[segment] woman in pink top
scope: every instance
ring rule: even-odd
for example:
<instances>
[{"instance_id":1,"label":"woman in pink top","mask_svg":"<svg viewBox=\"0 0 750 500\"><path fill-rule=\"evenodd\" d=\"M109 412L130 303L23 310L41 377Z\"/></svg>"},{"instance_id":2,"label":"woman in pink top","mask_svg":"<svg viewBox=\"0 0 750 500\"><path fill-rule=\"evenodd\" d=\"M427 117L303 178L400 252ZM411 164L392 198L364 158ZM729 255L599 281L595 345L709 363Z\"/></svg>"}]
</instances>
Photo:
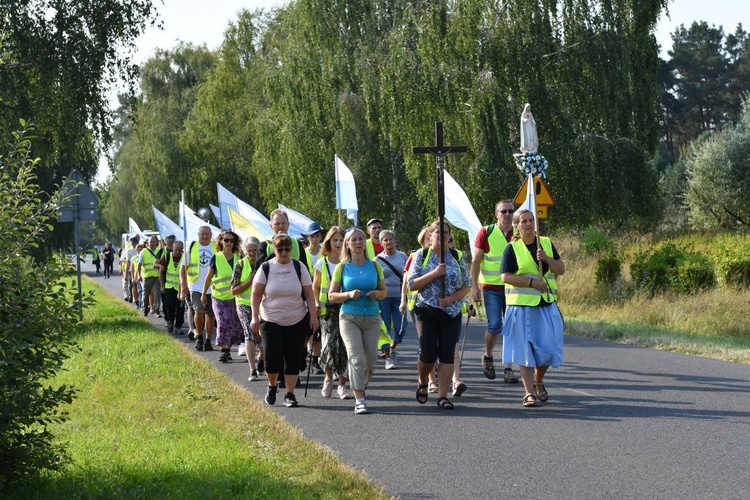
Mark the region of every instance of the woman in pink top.
<instances>
[{"instance_id":1,"label":"woman in pink top","mask_svg":"<svg viewBox=\"0 0 750 500\"><path fill-rule=\"evenodd\" d=\"M273 236L274 257L263 263L255 275L253 282L251 327L254 333L260 332L265 349L266 371L269 386L265 401L269 406L276 402L277 384L279 374L283 369L287 393L284 398L284 404L288 407L298 406L294 391L304 355L304 342L309 333L318 329L318 321L310 274L304 266L291 258L292 242L290 237L282 232Z\"/></svg>"}]
</instances>

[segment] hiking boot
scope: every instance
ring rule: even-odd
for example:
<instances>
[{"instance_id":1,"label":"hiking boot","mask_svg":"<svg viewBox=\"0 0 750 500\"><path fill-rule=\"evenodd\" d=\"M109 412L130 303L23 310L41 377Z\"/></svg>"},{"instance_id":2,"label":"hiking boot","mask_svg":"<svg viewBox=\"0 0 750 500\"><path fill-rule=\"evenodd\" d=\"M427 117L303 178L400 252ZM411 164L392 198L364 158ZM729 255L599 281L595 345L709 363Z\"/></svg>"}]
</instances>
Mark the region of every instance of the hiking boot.
<instances>
[{"instance_id":1,"label":"hiking boot","mask_svg":"<svg viewBox=\"0 0 750 500\"><path fill-rule=\"evenodd\" d=\"M210 339L206 339L204 343L204 351L212 351L214 350L211 344Z\"/></svg>"},{"instance_id":2,"label":"hiking boot","mask_svg":"<svg viewBox=\"0 0 750 500\"><path fill-rule=\"evenodd\" d=\"M203 337L199 335L195 337L195 349L199 351L203 351L204 350L204 346Z\"/></svg>"},{"instance_id":3,"label":"hiking boot","mask_svg":"<svg viewBox=\"0 0 750 500\"><path fill-rule=\"evenodd\" d=\"M504 369L504 379L505 383L518 383L519 379L516 376L511 368L508 367Z\"/></svg>"},{"instance_id":4,"label":"hiking boot","mask_svg":"<svg viewBox=\"0 0 750 500\"><path fill-rule=\"evenodd\" d=\"M168 333L173 333L174 331L174 326L173 322L169 322L167 328Z\"/></svg>"},{"instance_id":5,"label":"hiking boot","mask_svg":"<svg viewBox=\"0 0 750 500\"><path fill-rule=\"evenodd\" d=\"M297 407L298 403L294 394L292 393L287 393L284 398L284 403L286 407Z\"/></svg>"},{"instance_id":6,"label":"hiking boot","mask_svg":"<svg viewBox=\"0 0 750 500\"><path fill-rule=\"evenodd\" d=\"M496 378L494 362L491 358L489 359L483 356L482 361L483 369L483 373L486 378L490 380L494 380Z\"/></svg>"},{"instance_id":7,"label":"hiking boot","mask_svg":"<svg viewBox=\"0 0 750 500\"><path fill-rule=\"evenodd\" d=\"M231 361L231 359L229 351L225 349L222 349L219 357L219 361L223 363L227 363ZM208 350L206 349L205 349L205 345L203 350Z\"/></svg>"},{"instance_id":8,"label":"hiking boot","mask_svg":"<svg viewBox=\"0 0 750 500\"><path fill-rule=\"evenodd\" d=\"M264 399L267 405L271 406L275 404L277 390L276 386L269 385L268 388L267 393Z\"/></svg>"},{"instance_id":9,"label":"hiking boot","mask_svg":"<svg viewBox=\"0 0 750 500\"><path fill-rule=\"evenodd\" d=\"M188 339L192 342L196 340L195 337L195 333L193 330L189 330L188 335Z\"/></svg>"}]
</instances>

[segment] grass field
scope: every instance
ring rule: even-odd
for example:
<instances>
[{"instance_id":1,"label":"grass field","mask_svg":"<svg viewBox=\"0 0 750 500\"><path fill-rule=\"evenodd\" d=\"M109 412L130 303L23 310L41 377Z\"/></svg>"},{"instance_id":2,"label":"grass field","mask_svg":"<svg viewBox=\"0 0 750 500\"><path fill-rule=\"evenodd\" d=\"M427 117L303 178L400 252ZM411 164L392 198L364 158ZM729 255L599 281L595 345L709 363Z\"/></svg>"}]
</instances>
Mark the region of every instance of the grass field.
<instances>
[{"instance_id":1,"label":"grass field","mask_svg":"<svg viewBox=\"0 0 750 500\"><path fill-rule=\"evenodd\" d=\"M385 493L366 478L343 463L333 452L305 438L278 415L203 360L191 354L183 345L160 333L124 303L99 290L96 294L98 305L85 313L85 321L75 337L82 349L71 358L56 382L74 385L78 390L77 399L68 407L70 420L51 431L67 444L74 463L62 473L48 474L28 490L10 493L19 498L306 498L389 498ZM85 288L98 288L86 279Z\"/></svg>"},{"instance_id":2,"label":"grass field","mask_svg":"<svg viewBox=\"0 0 750 500\"><path fill-rule=\"evenodd\" d=\"M599 338L684 353L711 357L735 362L750 363L750 290L741 290L721 285L715 288L690 295L664 294L648 297L632 293L629 289L629 265L637 251L655 243L653 237L632 237L615 242L625 258L623 282L607 290L595 285L596 257L588 255L581 249L579 237L556 238L552 237L566 263L566 273L560 280L560 308L566 316L566 333ZM672 241L706 254L718 240L727 241L728 235L695 234L660 238L660 241ZM732 237L732 244L745 248L750 247L750 236Z\"/></svg>"}]
</instances>

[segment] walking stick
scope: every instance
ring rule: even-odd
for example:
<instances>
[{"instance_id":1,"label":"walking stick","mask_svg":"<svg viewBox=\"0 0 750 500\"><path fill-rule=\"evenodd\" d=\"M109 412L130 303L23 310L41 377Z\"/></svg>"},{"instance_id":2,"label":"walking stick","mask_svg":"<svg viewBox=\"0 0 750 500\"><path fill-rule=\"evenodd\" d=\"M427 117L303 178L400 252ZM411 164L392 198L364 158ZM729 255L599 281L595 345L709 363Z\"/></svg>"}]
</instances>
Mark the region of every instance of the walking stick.
<instances>
[{"instance_id":1,"label":"walking stick","mask_svg":"<svg viewBox=\"0 0 750 500\"><path fill-rule=\"evenodd\" d=\"M470 306L470 310L467 313L467 320L465 325L459 362L459 370L461 367L464 355L466 340L468 332L468 328L471 317L474 315L473 312L474 311L473 306Z\"/></svg>"},{"instance_id":2,"label":"walking stick","mask_svg":"<svg viewBox=\"0 0 750 500\"><path fill-rule=\"evenodd\" d=\"M310 377L311 369L313 354L313 349L310 349L309 353L309 357L307 365L308 370L307 371L307 376L305 388L304 397L307 397L308 390Z\"/></svg>"}]
</instances>

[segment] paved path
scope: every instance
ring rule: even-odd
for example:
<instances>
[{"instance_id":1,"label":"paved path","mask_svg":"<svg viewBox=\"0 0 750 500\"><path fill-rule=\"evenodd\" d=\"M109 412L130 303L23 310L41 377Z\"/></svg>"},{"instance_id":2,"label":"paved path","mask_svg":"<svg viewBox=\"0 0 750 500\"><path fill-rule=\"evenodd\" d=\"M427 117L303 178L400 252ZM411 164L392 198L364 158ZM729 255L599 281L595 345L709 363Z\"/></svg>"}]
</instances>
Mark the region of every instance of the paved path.
<instances>
[{"instance_id":1,"label":"paved path","mask_svg":"<svg viewBox=\"0 0 750 500\"><path fill-rule=\"evenodd\" d=\"M550 371L545 379L551 402L530 410L521 407L522 385L485 380L479 367L484 325L473 319L469 331L462 377L470 389L460 398L453 398L457 408L450 413L437 408L432 394L427 405L416 403L416 334L411 325L404 343L400 348L399 369L385 372L382 359L366 393L372 414L359 417L353 413L353 400L324 399L319 392L322 376L312 376L307 399L297 390L301 408L286 408L278 403L273 408L307 436L335 450L346 461L367 474L399 499L537 498L596 499L750 499L750 366L569 336L565 340L565 366ZM195 354L207 359L236 382L262 400L267 385L263 380L248 382L248 364L233 351L233 363L220 364L218 351ZM108 280L96 276L96 281L120 298L121 283L118 276ZM163 319L148 318L164 332ZM173 339L188 343L185 335Z\"/></svg>"}]
</instances>

